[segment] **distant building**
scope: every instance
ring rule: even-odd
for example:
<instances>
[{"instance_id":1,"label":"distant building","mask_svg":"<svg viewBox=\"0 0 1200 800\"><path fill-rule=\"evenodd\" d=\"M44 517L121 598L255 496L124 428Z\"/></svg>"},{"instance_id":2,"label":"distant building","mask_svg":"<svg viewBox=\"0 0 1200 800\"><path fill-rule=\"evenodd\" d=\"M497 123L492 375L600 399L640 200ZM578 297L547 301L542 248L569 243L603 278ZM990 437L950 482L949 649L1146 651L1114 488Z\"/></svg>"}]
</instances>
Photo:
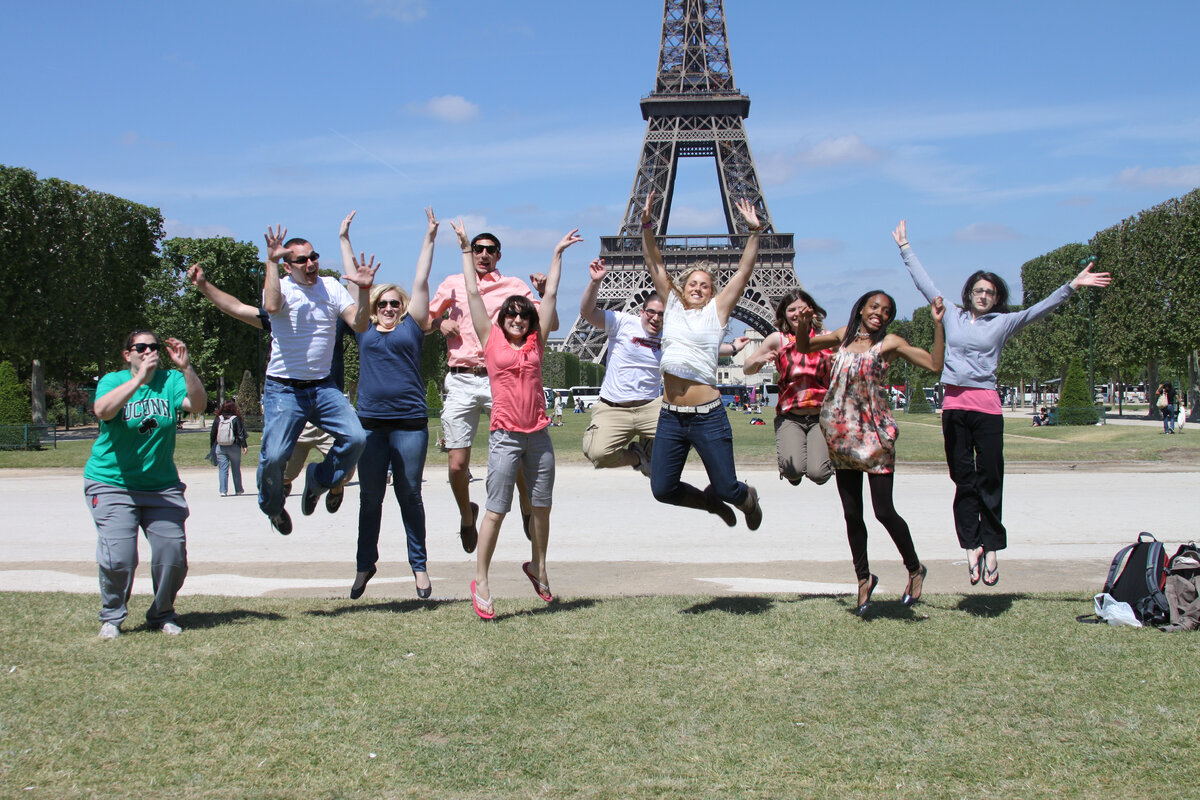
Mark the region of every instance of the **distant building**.
<instances>
[{"instance_id":1,"label":"distant building","mask_svg":"<svg viewBox=\"0 0 1200 800\"><path fill-rule=\"evenodd\" d=\"M742 368L746 358L760 347L765 337L755 329L746 329L742 335L750 339L750 344L734 356L720 359L717 371L717 379L719 384L733 384L751 386L757 386L772 382L774 370L770 364L755 375L746 376Z\"/></svg>"}]
</instances>

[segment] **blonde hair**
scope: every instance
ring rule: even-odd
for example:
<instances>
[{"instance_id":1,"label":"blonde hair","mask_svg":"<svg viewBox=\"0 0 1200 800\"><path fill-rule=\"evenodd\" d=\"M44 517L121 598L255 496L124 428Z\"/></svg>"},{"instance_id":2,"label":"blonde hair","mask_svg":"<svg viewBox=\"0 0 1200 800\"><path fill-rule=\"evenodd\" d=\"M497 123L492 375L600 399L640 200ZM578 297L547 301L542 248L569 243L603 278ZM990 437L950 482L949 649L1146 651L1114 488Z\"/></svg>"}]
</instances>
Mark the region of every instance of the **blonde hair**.
<instances>
[{"instance_id":1,"label":"blonde hair","mask_svg":"<svg viewBox=\"0 0 1200 800\"><path fill-rule=\"evenodd\" d=\"M408 307L410 303L410 298L406 291L395 284L389 283L373 285L370 295L371 312L370 317L370 322L375 325L378 321L377 306L380 298L386 293L390 291L396 291L400 296L402 305L397 320L398 325L408 313Z\"/></svg>"},{"instance_id":2,"label":"blonde hair","mask_svg":"<svg viewBox=\"0 0 1200 800\"><path fill-rule=\"evenodd\" d=\"M684 288L692 275L697 272L702 272L709 276L712 288L712 292L714 297L718 294L718 289L715 276L715 265L703 260L680 274L672 283L672 291L682 303L684 300Z\"/></svg>"}]
</instances>

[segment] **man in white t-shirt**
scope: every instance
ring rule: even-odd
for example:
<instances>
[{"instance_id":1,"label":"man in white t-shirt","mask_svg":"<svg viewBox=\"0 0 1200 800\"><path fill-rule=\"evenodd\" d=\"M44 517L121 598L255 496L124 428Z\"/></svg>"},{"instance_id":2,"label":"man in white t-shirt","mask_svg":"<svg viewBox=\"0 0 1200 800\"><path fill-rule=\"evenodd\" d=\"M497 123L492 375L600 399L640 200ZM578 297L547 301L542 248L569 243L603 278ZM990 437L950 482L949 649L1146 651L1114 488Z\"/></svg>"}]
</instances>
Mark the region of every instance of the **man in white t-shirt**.
<instances>
[{"instance_id":1,"label":"man in white t-shirt","mask_svg":"<svg viewBox=\"0 0 1200 800\"><path fill-rule=\"evenodd\" d=\"M592 420L583 437L583 452L596 468L631 466L649 477L652 448L661 406L661 335L665 305L656 292L646 297L639 315L598 308L596 302L600 286L607 272L602 259L594 259L589 266L591 279L581 298L580 315L592 325L608 333L608 362L599 400L592 408ZM720 356L731 355L745 348L750 340L740 336L731 343L722 343Z\"/></svg>"},{"instance_id":2,"label":"man in white t-shirt","mask_svg":"<svg viewBox=\"0 0 1200 800\"><path fill-rule=\"evenodd\" d=\"M330 434L336 442L320 464L308 464L301 507L303 515L312 514L321 493L340 484L356 464L365 444L365 433L351 405L333 381L330 373L338 317L358 333L366 330L369 318L369 304L356 304L337 279L319 276L318 255L307 240L296 238L285 241L286 231L282 226L277 231L269 227L266 236L268 253L263 290L263 306L270 318L272 342L263 395L264 425L258 470L259 505L279 533L288 535L293 525L284 505L283 470L305 423L310 422ZM345 276L368 296L377 267L372 257L370 264L355 264L355 274ZM281 279L278 266L282 258L287 276Z\"/></svg>"}]
</instances>

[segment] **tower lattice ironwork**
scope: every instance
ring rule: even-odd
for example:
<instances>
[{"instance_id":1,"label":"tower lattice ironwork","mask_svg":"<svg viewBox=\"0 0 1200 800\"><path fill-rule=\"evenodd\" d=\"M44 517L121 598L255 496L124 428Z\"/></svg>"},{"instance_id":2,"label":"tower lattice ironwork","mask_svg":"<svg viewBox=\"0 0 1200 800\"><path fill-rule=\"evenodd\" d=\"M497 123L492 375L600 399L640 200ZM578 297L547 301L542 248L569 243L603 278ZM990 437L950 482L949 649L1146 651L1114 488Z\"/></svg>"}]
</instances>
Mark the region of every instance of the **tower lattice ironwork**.
<instances>
[{"instance_id":1,"label":"tower lattice ironwork","mask_svg":"<svg viewBox=\"0 0 1200 800\"><path fill-rule=\"evenodd\" d=\"M747 228L733 205L738 197L751 200L764 227L755 271L732 315L765 335L774 329L774 305L785 292L800 285L794 270L793 234L777 233L762 192L742 121L749 115L750 99L735 88L728 48L723 0L665 0L661 45L654 91L640 101L647 127L639 163L619 235L601 237L601 255L610 271L599 290L598 303L604 309L636 310L653 288L642 259L641 212L649 192L657 192L652 223L667 269L675 273L703 261L715 267L715 279L722 286L734 272L747 240ZM715 158L727 233L705 235L666 235L679 158L706 157ZM606 334L577 317L565 341L565 349L586 360L599 361L605 356Z\"/></svg>"}]
</instances>

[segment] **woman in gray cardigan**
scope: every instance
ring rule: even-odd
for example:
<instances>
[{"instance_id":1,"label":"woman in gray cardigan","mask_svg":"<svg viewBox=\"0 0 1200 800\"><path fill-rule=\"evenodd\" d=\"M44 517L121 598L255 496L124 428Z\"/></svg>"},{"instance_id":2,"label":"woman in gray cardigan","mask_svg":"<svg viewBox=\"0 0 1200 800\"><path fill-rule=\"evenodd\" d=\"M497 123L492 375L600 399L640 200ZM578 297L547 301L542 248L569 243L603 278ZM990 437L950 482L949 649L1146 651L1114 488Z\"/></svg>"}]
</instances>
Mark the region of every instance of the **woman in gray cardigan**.
<instances>
[{"instance_id":1,"label":"woman in gray cardigan","mask_svg":"<svg viewBox=\"0 0 1200 800\"><path fill-rule=\"evenodd\" d=\"M1092 273L1092 261L1075 278L1032 307L1018 311L1008 310L1008 285L995 273L978 270L967 279L961 293L962 307L946 309L944 322L946 350L941 380L945 389L942 418L945 451L949 472L956 485L953 512L960 545L966 550L970 584L996 585L1000 577L996 552L1006 547L1006 531L1001 521L1003 476L1003 416L995 379L1003 344L1027 325L1046 316L1081 286L1106 287L1110 281L1108 273ZM919 262L907 239L906 222L902 220L892 234L917 289L930 301L942 295Z\"/></svg>"}]
</instances>

